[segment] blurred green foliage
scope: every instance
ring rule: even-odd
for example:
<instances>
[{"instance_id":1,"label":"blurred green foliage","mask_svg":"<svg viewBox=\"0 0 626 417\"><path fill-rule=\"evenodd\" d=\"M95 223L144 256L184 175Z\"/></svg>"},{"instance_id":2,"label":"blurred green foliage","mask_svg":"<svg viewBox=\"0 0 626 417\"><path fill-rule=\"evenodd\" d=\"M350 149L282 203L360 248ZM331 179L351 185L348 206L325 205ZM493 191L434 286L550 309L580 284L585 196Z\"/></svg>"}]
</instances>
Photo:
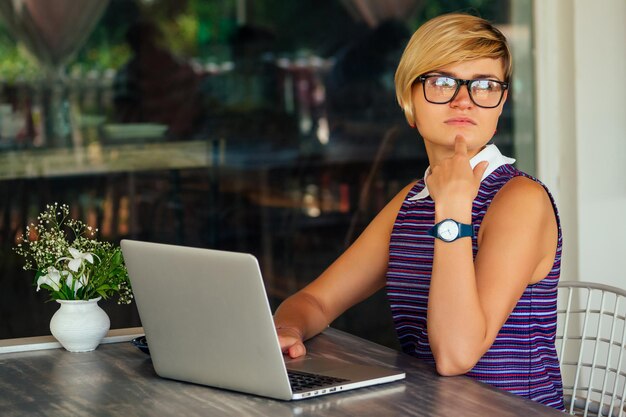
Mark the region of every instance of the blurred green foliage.
<instances>
[{"instance_id":1,"label":"blurred green foliage","mask_svg":"<svg viewBox=\"0 0 626 417\"><path fill-rule=\"evenodd\" d=\"M36 77L39 73L39 69L34 58L29 55L27 51L13 40L5 29L0 24L0 78L12 83L20 79L31 79Z\"/></svg>"},{"instance_id":2,"label":"blurred green foliage","mask_svg":"<svg viewBox=\"0 0 626 417\"><path fill-rule=\"evenodd\" d=\"M90 36L68 65L68 72L96 69L119 69L131 56L131 51L126 42L126 31L137 20L148 20L154 22L162 33L164 46L177 56L197 59L201 61L221 61L230 59L230 41L237 29L237 0L157 0L145 1L111 0L110 5ZM273 0L255 0L246 2L246 22L275 34L275 50L282 54L296 55L312 51L319 56L331 56L348 43L368 30L364 22L353 20L340 0L301 0L295 1ZM408 28L413 30L426 20L443 13L461 11L479 15L496 22L508 19L508 3L495 0L424 0L417 2L413 14L404 18ZM40 77L42 70L24 48L0 24L0 77L10 82L20 78L29 79Z\"/></svg>"}]
</instances>

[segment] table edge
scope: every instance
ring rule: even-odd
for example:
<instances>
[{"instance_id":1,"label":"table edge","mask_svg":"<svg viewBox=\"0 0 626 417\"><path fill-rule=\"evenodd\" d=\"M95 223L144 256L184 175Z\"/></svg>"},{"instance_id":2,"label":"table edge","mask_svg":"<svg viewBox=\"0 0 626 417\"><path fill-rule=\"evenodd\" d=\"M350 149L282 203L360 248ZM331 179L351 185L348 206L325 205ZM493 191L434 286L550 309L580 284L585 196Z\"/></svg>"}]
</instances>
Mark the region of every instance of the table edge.
<instances>
[{"instance_id":1,"label":"table edge","mask_svg":"<svg viewBox=\"0 0 626 417\"><path fill-rule=\"evenodd\" d=\"M41 350L61 348L61 344L51 335L28 337L22 338L4 339L0 340L0 354L7 353L23 352ZM145 334L142 326L130 328L113 329L108 332L101 342L103 344L117 343L130 341L134 338Z\"/></svg>"}]
</instances>

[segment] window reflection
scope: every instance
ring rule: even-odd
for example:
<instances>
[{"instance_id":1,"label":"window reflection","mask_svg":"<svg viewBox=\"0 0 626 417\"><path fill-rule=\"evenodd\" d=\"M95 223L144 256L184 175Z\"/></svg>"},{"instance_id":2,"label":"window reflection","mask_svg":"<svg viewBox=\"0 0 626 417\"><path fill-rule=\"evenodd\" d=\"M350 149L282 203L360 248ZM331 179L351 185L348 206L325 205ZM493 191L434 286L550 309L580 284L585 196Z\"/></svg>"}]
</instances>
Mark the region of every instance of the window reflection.
<instances>
[{"instance_id":1,"label":"window reflection","mask_svg":"<svg viewBox=\"0 0 626 417\"><path fill-rule=\"evenodd\" d=\"M436 14L474 6L479 14L504 26L520 29L510 4L530 15L530 1L450 1L445 8L436 0L397 2L306 1L282 2L276 0L201 2L165 0L141 1L111 0L82 21L88 36L75 40L65 56L46 66L43 52L36 53L8 22L11 1L0 0L0 52L0 276L6 287L0 294L0 338L48 334L48 320L56 308L31 287L32 276L20 269L19 260L11 250L16 238L47 202L69 203L76 216L99 228L104 239L116 242L125 237L159 242L251 252L259 258L272 304L276 303L314 278L351 243L386 202L408 182L422 176L428 162L418 135L407 126L395 100L392 78L405 41L420 23ZM384 298L378 295L342 316L335 325L389 345L395 345ZM504 153L516 154L512 110L522 102L531 103L528 90L515 92L514 102L506 105L496 140ZM114 328L140 325L135 308L110 305L105 305ZM513 44L530 51L530 21ZM64 0L46 0L61 8L72 9ZM529 106L516 116L528 124ZM70 23L63 30L77 36L77 27ZM531 86L533 79L525 78L513 82ZM44 0L25 2L40 8Z\"/></svg>"}]
</instances>

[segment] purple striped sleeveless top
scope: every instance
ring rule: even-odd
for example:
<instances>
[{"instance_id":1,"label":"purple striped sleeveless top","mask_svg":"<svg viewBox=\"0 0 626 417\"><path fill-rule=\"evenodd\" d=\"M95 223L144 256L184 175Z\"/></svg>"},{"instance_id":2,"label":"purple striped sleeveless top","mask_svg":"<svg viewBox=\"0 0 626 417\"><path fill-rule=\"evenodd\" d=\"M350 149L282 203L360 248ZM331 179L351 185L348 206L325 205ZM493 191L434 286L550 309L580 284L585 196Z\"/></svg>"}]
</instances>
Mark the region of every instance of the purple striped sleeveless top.
<instances>
[{"instance_id":1,"label":"purple striped sleeveless top","mask_svg":"<svg viewBox=\"0 0 626 417\"><path fill-rule=\"evenodd\" d=\"M562 243L561 229L554 201L546 188L557 216L558 232L558 245L552 269L546 277L538 283L528 286L497 336L492 346L466 375L485 383L564 411L560 369L555 348L557 283L559 278ZM434 225L434 201L429 197L414 201L408 200L424 189L424 179L418 181L408 194L399 212L391 234L387 278L387 293L397 334L403 351L433 364L434 360L428 341L427 326L427 305L433 260L434 240L426 231ZM499 167L482 181L472 208L472 223L475 234L472 240L474 258L478 250L477 237L483 218L494 196L512 177L523 176L531 179L546 187L537 180L507 164Z\"/></svg>"}]
</instances>

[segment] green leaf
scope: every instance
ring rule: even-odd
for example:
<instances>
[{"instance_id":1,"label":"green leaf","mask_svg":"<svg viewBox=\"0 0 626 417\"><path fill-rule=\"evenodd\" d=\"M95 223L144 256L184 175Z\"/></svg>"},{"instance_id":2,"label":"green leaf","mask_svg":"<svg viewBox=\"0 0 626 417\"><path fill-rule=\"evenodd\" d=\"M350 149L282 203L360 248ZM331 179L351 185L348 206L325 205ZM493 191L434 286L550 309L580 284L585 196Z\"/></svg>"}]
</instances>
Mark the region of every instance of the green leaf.
<instances>
[{"instance_id":1,"label":"green leaf","mask_svg":"<svg viewBox=\"0 0 626 417\"><path fill-rule=\"evenodd\" d=\"M98 288L97 292L104 300L108 299L109 295L106 291L99 289Z\"/></svg>"}]
</instances>

